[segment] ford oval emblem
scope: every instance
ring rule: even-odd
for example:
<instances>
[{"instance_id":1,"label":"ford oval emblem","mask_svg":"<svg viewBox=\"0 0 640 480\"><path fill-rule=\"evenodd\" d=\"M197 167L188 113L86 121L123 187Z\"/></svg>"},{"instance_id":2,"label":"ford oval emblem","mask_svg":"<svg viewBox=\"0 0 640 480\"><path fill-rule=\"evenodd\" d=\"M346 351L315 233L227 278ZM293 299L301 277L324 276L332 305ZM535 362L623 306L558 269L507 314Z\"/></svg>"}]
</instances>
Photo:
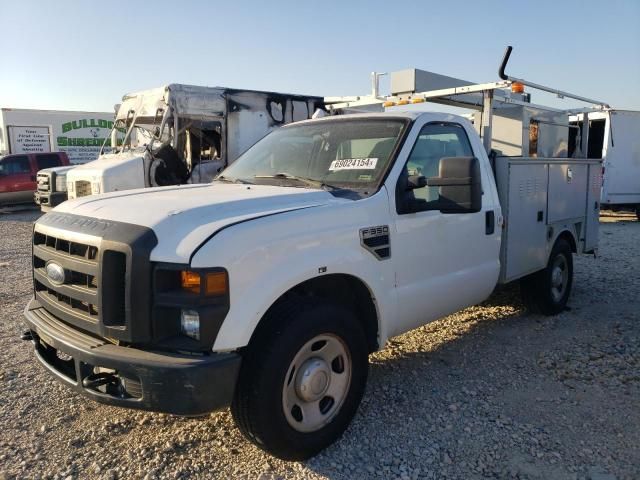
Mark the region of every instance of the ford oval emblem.
<instances>
[{"instance_id":1,"label":"ford oval emblem","mask_svg":"<svg viewBox=\"0 0 640 480\"><path fill-rule=\"evenodd\" d=\"M66 275L65 271L63 267L57 263L53 262L48 262L45 268L47 278L54 284L61 285L65 283Z\"/></svg>"}]
</instances>

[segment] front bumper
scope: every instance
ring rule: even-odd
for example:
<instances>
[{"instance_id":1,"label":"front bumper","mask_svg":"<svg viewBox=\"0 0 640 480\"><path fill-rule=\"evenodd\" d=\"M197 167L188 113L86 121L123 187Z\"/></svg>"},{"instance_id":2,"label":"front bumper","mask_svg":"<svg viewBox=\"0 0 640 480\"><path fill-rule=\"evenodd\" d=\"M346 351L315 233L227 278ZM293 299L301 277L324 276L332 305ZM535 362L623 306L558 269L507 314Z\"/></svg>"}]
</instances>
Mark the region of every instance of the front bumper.
<instances>
[{"instance_id":1,"label":"front bumper","mask_svg":"<svg viewBox=\"0 0 640 480\"><path fill-rule=\"evenodd\" d=\"M240 355L235 353L225 353L197 356L143 350L115 345L107 341L81 332L69 326L46 311L36 300L32 299L25 309L24 314L35 348L36 357L58 380L82 394L102 403L117 406L182 415L198 415L221 409L229 405L232 399L241 361Z\"/></svg>"},{"instance_id":2,"label":"front bumper","mask_svg":"<svg viewBox=\"0 0 640 480\"><path fill-rule=\"evenodd\" d=\"M58 205L67 200L67 192L42 192L36 190L34 193L34 202L39 205L43 208L52 208Z\"/></svg>"}]
</instances>

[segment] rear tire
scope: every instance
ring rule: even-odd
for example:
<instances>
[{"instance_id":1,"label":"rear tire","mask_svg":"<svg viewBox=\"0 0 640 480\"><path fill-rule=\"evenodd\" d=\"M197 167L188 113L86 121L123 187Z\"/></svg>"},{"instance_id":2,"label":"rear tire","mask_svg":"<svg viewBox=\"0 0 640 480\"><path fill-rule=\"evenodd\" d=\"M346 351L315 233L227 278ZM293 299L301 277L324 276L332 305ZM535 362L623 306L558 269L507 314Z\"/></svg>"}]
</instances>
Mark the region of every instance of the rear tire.
<instances>
[{"instance_id":1,"label":"rear tire","mask_svg":"<svg viewBox=\"0 0 640 480\"><path fill-rule=\"evenodd\" d=\"M260 448L283 460L302 460L313 456L337 440L348 426L359 405L365 389L368 370L368 349L365 335L353 312L343 307L309 299L292 299L283 302L272 310L264 320L266 327L257 331L246 352L231 408L231 412L237 425L246 438Z\"/></svg>"},{"instance_id":2,"label":"rear tire","mask_svg":"<svg viewBox=\"0 0 640 480\"><path fill-rule=\"evenodd\" d=\"M573 272L572 249L567 240L561 238L556 241L549 258L548 264L544 269L524 277L521 281L521 288L522 298L527 309L535 313L540 313L548 316L557 314L565 310L572 286Z\"/></svg>"}]
</instances>

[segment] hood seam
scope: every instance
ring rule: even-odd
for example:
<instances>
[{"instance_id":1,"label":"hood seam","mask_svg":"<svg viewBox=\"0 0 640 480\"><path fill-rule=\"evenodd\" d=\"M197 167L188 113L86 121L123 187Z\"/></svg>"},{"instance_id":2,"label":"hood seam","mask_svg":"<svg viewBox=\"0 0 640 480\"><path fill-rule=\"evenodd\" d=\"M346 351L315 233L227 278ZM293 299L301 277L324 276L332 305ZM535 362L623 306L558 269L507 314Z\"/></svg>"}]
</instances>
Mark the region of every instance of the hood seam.
<instances>
[{"instance_id":1,"label":"hood seam","mask_svg":"<svg viewBox=\"0 0 640 480\"><path fill-rule=\"evenodd\" d=\"M192 261L194 257L202 247L212 239L216 235L222 231L230 227L258 219L274 216L279 214L302 210L306 209L313 208L324 205L325 204L315 204L317 205L312 205L284 210L278 211L243 219L223 226L219 228L212 233L203 240L194 250L189 257L188 265L191 266Z\"/></svg>"}]
</instances>

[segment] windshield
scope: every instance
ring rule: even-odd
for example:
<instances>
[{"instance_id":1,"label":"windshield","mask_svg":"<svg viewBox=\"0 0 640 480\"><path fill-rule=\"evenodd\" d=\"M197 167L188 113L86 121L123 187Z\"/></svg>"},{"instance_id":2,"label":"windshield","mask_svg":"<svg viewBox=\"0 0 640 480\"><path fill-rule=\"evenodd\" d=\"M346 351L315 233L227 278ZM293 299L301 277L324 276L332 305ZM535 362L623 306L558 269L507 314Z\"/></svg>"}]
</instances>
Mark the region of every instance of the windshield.
<instances>
[{"instance_id":1,"label":"windshield","mask_svg":"<svg viewBox=\"0 0 640 480\"><path fill-rule=\"evenodd\" d=\"M116 119L112 131L116 131L117 145L111 145L115 152L125 149L139 149L156 141L160 143L167 143L171 140L168 122L162 123L162 118L135 117L133 110L130 120L122 119ZM125 135L131 127L131 132L129 136Z\"/></svg>"},{"instance_id":2,"label":"windshield","mask_svg":"<svg viewBox=\"0 0 640 480\"><path fill-rule=\"evenodd\" d=\"M408 122L402 119L345 119L325 120L280 128L271 133L248 150L219 176L217 180L316 188L333 188L363 190L367 193L376 190L383 177L402 132Z\"/></svg>"}]
</instances>

